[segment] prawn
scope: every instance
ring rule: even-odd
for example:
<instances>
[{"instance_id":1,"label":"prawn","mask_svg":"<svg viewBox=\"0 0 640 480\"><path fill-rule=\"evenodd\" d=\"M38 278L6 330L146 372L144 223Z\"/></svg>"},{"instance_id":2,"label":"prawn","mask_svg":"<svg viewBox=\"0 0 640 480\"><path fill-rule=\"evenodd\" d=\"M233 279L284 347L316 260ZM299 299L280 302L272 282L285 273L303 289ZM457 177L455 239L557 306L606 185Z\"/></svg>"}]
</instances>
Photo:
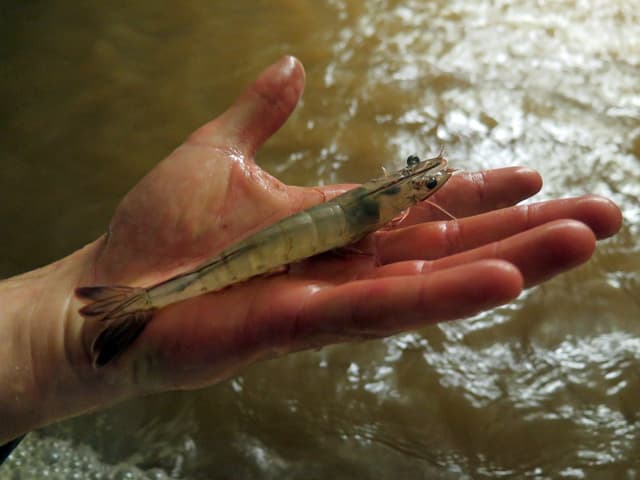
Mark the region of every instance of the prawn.
<instances>
[{"instance_id":1,"label":"prawn","mask_svg":"<svg viewBox=\"0 0 640 480\"><path fill-rule=\"evenodd\" d=\"M102 367L122 353L133 343L152 319L154 311L167 305L209 292L213 292L260 275L275 271L288 264L356 242L395 219L410 207L425 200L445 184L453 173L441 151L438 156L422 161L415 155L408 157L406 166L395 173L371 180L330 200L289 216L261 230L234 244L190 271L179 274L148 288L121 286L89 286L76 288L76 296L94 301L78 310L81 315L104 323L104 327L96 337L91 346L94 368Z\"/></svg>"}]
</instances>

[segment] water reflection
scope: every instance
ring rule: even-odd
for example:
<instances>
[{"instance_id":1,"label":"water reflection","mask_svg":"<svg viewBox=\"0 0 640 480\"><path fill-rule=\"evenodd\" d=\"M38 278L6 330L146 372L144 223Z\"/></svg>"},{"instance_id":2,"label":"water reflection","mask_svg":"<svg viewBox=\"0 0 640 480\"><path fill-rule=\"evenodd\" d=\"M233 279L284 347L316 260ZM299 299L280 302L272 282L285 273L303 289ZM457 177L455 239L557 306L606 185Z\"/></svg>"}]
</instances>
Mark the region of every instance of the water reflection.
<instances>
[{"instance_id":1,"label":"water reflection","mask_svg":"<svg viewBox=\"0 0 640 480\"><path fill-rule=\"evenodd\" d=\"M472 478L501 477L568 478L635 478L640 467L640 438L637 399L640 395L640 276L639 228L640 208L640 96L636 74L640 65L640 15L635 1L371 1L238 1L231 4L191 0L167 16L165 8L145 2L118 8L93 2L79 12L64 3L16 7L4 21L3 35L16 51L2 49L6 74L0 79L7 96L3 143L1 219L15 227L5 235L10 257L0 259L0 273L8 275L60 256L100 233L116 201L132 183L194 128L216 112L262 67L282 53L296 53L307 65L308 83L301 108L258 157L261 164L287 182L309 184L364 180L378 174L381 166L396 167L409 153L433 153L443 143L458 168L474 169L519 164L540 169L546 181L541 198L598 192L621 204L626 222L620 235L602 245L590 264L526 294L512 305L478 317L374 342L301 354L255 366L236 379L207 390L157 396L115 407L112 411L64 423L29 437L5 470L10 477L85 478L281 478L347 476L354 478Z\"/></svg>"}]
</instances>

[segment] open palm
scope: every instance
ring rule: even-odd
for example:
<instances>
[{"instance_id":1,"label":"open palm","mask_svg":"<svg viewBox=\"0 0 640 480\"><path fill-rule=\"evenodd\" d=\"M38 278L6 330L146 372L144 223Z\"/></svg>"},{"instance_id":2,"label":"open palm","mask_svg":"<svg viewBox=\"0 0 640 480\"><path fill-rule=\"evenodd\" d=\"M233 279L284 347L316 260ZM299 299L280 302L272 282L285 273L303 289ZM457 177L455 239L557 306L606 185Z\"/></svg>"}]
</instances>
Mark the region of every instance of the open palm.
<instances>
[{"instance_id":1,"label":"open palm","mask_svg":"<svg viewBox=\"0 0 640 480\"><path fill-rule=\"evenodd\" d=\"M106 368L131 368L142 389L188 388L210 383L232 375L239 367L263 357L339 341L387 335L434 322L464 317L506 302L516 297L524 286L530 286L588 260L595 246L595 239L613 234L620 226L620 213L610 201L595 197L560 200L525 206L512 206L535 193L542 183L538 174L530 169L516 167L456 176L431 199L455 215L459 220L445 220L440 212L428 206L415 207L399 226L372 234L357 247L366 255L322 255L294 265L286 273L251 280L236 286L162 308L128 352ZM150 285L190 269L241 238L277 220L342 192L347 186L307 188L286 186L253 163L254 152L283 124L295 106L304 86L304 72L299 61L287 56L265 70L227 112L201 128L151 172L123 199L95 256L91 281L98 284Z\"/></svg>"}]
</instances>

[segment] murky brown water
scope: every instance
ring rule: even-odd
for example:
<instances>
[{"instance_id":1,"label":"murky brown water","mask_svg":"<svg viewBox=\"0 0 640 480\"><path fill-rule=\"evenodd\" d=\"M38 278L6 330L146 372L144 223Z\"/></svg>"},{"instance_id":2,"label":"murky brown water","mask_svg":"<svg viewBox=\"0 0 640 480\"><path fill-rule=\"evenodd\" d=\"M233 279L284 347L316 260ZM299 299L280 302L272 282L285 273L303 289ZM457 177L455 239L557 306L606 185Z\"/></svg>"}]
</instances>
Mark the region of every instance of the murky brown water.
<instances>
[{"instance_id":1,"label":"murky brown water","mask_svg":"<svg viewBox=\"0 0 640 480\"><path fill-rule=\"evenodd\" d=\"M232 2L55 2L17 2L0 16L0 89L3 93L0 135L0 218L3 224L0 276L8 276L59 258L99 235L119 198L149 169L196 127L215 115L265 66L285 52L299 56L307 67L308 83L301 109L259 155L260 164L287 182L309 184L363 180L379 173L381 165L397 166L409 152L433 152L444 143L456 166L468 169L519 164L539 168L547 182L539 199L593 192L611 197L622 206L626 222L621 234L602 244L590 264L529 292L511 306L474 318L384 340L295 355L255 366L236 379L205 390L161 395L123 404L107 412L78 419L30 435L0 473L0 478L128 479L293 478L638 478L640 474L640 201L640 16L636 0L508 1L236 0Z\"/></svg>"}]
</instances>

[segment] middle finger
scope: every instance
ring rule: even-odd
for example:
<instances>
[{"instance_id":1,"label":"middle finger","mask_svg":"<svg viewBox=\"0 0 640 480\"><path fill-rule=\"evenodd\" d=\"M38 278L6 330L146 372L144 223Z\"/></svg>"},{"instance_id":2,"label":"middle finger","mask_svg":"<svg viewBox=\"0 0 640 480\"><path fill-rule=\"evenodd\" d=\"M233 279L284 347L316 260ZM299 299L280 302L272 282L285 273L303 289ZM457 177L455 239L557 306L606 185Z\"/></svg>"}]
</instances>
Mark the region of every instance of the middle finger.
<instances>
[{"instance_id":1,"label":"middle finger","mask_svg":"<svg viewBox=\"0 0 640 480\"><path fill-rule=\"evenodd\" d=\"M381 264L407 260L432 260L498 241L521 232L558 219L576 219L589 226L598 238L605 238L619 229L620 221L619 211L613 203L601 197L587 196L578 198L554 200L528 205L507 208L465 218L459 220L424 223L390 231L377 232L372 239L377 260Z\"/></svg>"}]
</instances>

